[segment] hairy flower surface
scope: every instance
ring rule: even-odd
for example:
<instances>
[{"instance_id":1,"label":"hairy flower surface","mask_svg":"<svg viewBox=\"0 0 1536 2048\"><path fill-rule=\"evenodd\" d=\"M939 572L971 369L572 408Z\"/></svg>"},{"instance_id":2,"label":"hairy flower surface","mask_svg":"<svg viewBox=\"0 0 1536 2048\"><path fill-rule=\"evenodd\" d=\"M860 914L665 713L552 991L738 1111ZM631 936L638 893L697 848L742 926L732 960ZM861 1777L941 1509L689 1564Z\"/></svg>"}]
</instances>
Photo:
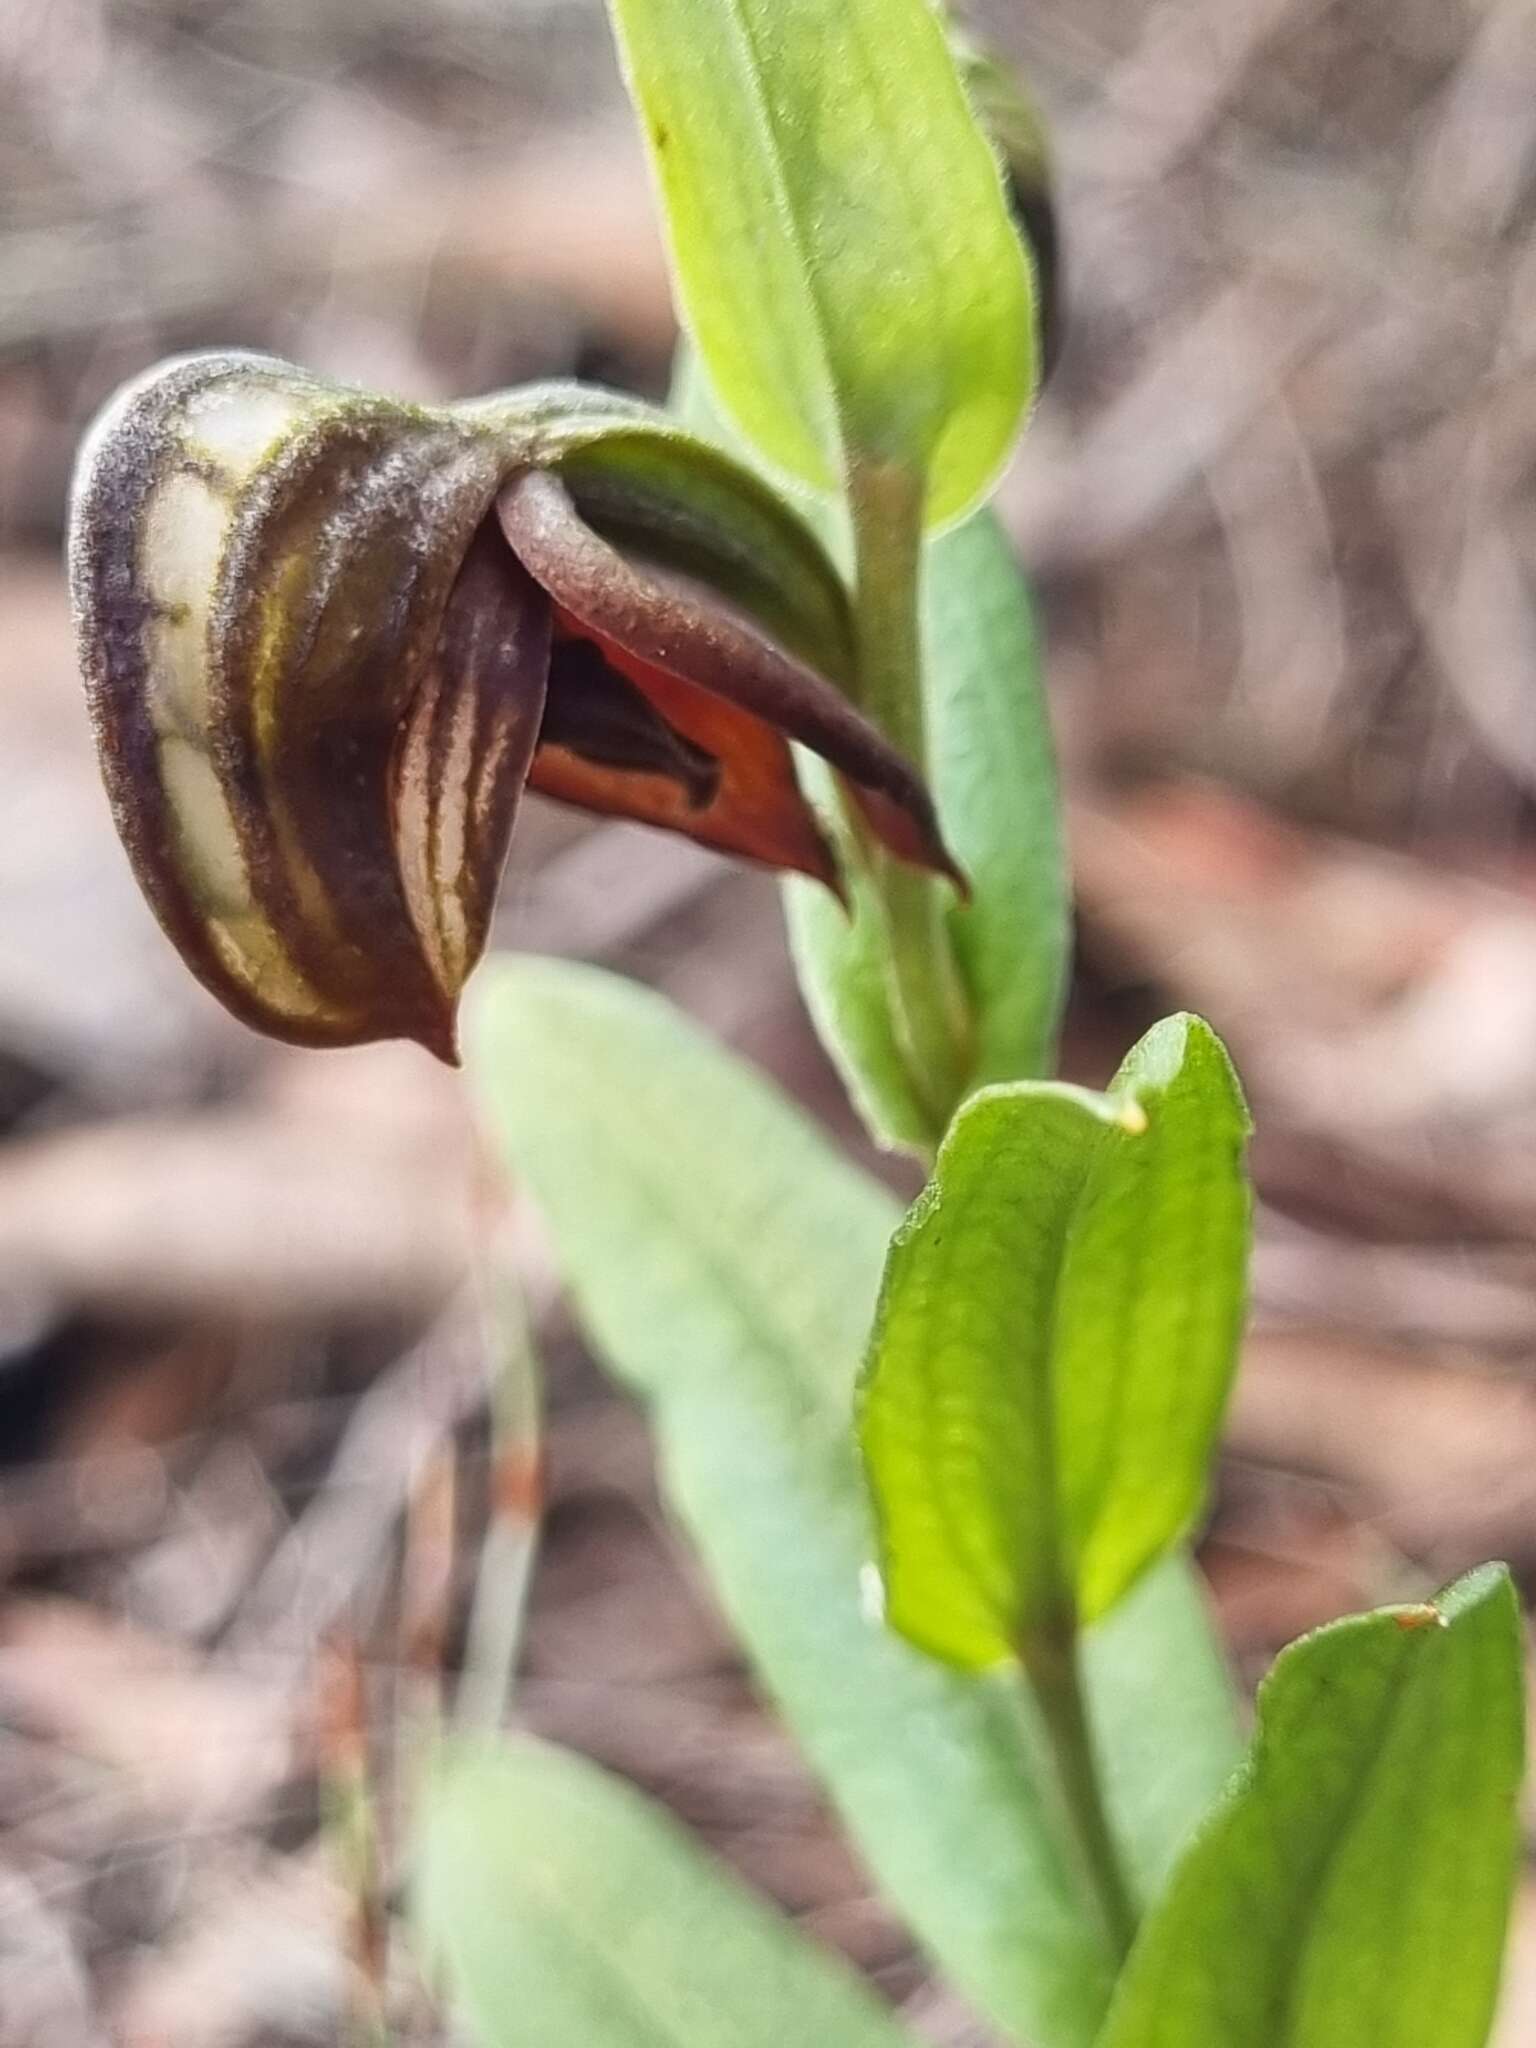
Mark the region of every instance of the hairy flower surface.
<instances>
[{"instance_id":1,"label":"hairy flower surface","mask_svg":"<svg viewBox=\"0 0 1536 2048\"><path fill-rule=\"evenodd\" d=\"M844 590L816 543L761 481L644 405L580 387L544 387L435 410L348 390L266 357L215 355L164 365L113 400L83 450L71 521L71 577L88 698L115 820L151 906L193 970L241 1018L275 1036L316 1046L405 1035L452 1059L456 999L484 946L523 788L680 832L724 852L839 883L836 859L795 777L791 741L831 764L869 834L903 859L952 874L924 787L843 692L854 666Z\"/></svg>"}]
</instances>

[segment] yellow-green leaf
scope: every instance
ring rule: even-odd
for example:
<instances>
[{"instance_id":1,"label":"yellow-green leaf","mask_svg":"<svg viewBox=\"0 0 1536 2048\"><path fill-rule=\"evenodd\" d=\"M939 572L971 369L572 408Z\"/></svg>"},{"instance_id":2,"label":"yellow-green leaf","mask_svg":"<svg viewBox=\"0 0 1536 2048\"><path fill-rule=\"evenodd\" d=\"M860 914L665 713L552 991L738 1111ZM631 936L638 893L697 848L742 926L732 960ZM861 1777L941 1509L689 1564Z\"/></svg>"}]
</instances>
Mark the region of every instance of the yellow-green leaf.
<instances>
[{"instance_id":1,"label":"yellow-green leaf","mask_svg":"<svg viewBox=\"0 0 1536 2048\"><path fill-rule=\"evenodd\" d=\"M1200 1020L1178 1016L1157 1027L1131 1054L1106 1096L1056 1084L1021 1084L984 1091L960 1111L941 1150L935 1175L892 1245L861 1401L861 1436L881 1528L888 1613L894 1625L943 1660L980 1669L1018 1655L1035 1631L1102 1616L1196 1519L1235 1361L1243 1300L1249 1200L1242 1164L1247 1115L1224 1049Z\"/></svg>"},{"instance_id":2,"label":"yellow-green leaf","mask_svg":"<svg viewBox=\"0 0 1536 2048\"><path fill-rule=\"evenodd\" d=\"M1513 1589L1502 1566L1472 1572L1432 1605L1383 1610L1326 1627L1284 1652L1260 1691L1257 1731L1249 1760L1217 1813L1188 1849L1133 1950L1101 2048L1457 2048L1484 2048L1493 2014L1518 1852L1518 1797L1523 1765L1523 1637Z\"/></svg>"},{"instance_id":3,"label":"yellow-green leaf","mask_svg":"<svg viewBox=\"0 0 1536 2048\"><path fill-rule=\"evenodd\" d=\"M928 523L955 519L987 490L1011 446L1035 382L1034 318L1028 271L1008 218L997 161L975 121L934 10L923 0L610 0L630 87L639 109L661 198L684 318L723 406L769 461L822 489L835 485L847 464L893 465L928 481Z\"/></svg>"}]
</instances>

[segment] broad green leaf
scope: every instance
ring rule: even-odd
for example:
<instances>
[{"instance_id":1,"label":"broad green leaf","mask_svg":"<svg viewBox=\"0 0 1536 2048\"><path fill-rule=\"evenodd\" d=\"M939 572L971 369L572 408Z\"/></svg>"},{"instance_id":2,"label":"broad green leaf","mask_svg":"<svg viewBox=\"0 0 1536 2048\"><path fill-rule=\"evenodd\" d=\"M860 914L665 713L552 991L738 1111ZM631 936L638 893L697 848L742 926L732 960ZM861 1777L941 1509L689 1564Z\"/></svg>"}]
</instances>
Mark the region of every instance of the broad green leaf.
<instances>
[{"instance_id":1,"label":"broad green leaf","mask_svg":"<svg viewBox=\"0 0 1536 2048\"><path fill-rule=\"evenodd\" d=\"M549 1220L574 1298L601 1352L650 1406L667 1496L699 1547L721 1602L884 1888L955 1980L1001 2024L1050 2048L1090 2043L1112 1988L1113 1964L1086 1912L1033 1768L1026 1717L1012 1688L948 1672L869 1619L860 1589L874 1547L851 1435L852 1389L896 1203L843 1160L766 1084L706 1041L656 997L594 970L527 961L499 963L482 975L471 1006L470 1065L506 1154Z\"/></svg>"},{"instance_id":2,"label":"broad green leaf","mask_svg":"<svg viewBox=\"0 0 1536 2048\"><path fill-rule=\"evenodd\" d=\"M1249 1201L1241 1162L1248 1118L1224 1049L1200 1020L1177 1016L1156 1027L1130 1055L1106 1096L1058 1084L1020 1084L983 1091L956 1116L931 1181L893 1243L861 1398L861 1436L880 1521L889 1617L911 1639L959 1667L981 1669L1016 1656L1035 1632L1102 1616L1196 1519L1234 1365L1243 1304Z\"/></svg>"},{"instance_id":3,"label":"broad green leaf","mask_svg":"<svg viewBox=\"0 0 1536 2048\"><path fill-rule=\"evenodd\" d=\"M600 1351L650 1407L665 1487L760 1675L840 1809L876 1878L953 1980L1006 2030L1040 2048L1077 2048L1093 2039L1113 1977L1049 1794L1037 1775L1028 1716L1012 1680L951 1673L867 1618L859 1590L874 1544L851 1432L852 1389L897 1203L847 1163L766 1082L706 1040L657 997L591 969L525 960L495 964L474 991L469 1047L472 1074L510 1165L527 1183L550 1223L575 1299ZM1185 1753L1225 1712L1221 1679L1199 1696L1214 1663L1194 1652L1166 1724L1156 1699L1143 1697L1135 1731L1115 1712L1098 1723L1114 1799L1139 1870L1163 1862L1210 1789ZM1158 1667L1171 1613L1199 1628L1192 1599L1150 1586L1140 1615L1129 1603L1087 1641L1088 1673L1122 1684Z\"/></svg>"},{"instance_id":4,"label":"broad green leaf","mask_svg":"<svg viewBox=\"0 0 1536 2048\"><path fill-rule=\"evenodd\" d=\"M985 510L928 546L923 577L924 684L931 741L932 785L947 841L971 884L971 902L952 911L951 926L978 1033L972 1086L1037 1077L1050 1069L1070 939L1055 771L1034 623L1026 588L998 520ZM926 1114L914 1097L891 1027L879 915L867 889L856 889L852 919L823 892L789 883L786 898L797 971L816 1024L874 1136L888 1145L927 1150L933 1139Z\"/></svg>"},{"instance_id":5,"label":"broad green leaf","mask_svg":"<svg viewBox=\"0 0 1536 2048\"><path fill-rule=\"evenodd\" d=\"M892 465L928 479L929 523L953 520L986 491L1008 453L1036 379L1030 277L1006 210L998 164L974 119L936 14L924 0L609 0L629 85L639 111L663 208L683 314L723 406L769 460L821 489L837 484L847 463Z\"/></svg>"},{"instance_id":6,"label":"broad green leaf","mask_svg":"<svg viewBox=\"0 0 1536 2048\"><path fill-rule=\"evenodd\" d=\"M845 1963L818 1948L698 1847L665 1813L617 1778L570 1752L525 1737L507 1744L455 1747L439 1762L422 1797L415 1890L416 1922L429 1958L445 1971L450 1999L486 2048L779 2048L787 2040L844 2048L909 2048L912 2042Z\"/></svg>"},{"instance_id":7,"label":"broad green leaf","mask_svg":"<svg viewBox=\"0 0 1536 2048\"><path fill-rule=\"evenodd\" d=\"M1518 1851L1517 1798L1523 1767L1523 1642L1515 1596L1504 1568L1489 1565L1461 1580L1432 1607L1389 1609L1325 1627L1283 1653L1261 1690L1253 1752L1223 1806L1186 1854L1133 1952L1102 2048L1368 2048L1484 2048L1493 2013Z\"/></svg>"}]
</instances>

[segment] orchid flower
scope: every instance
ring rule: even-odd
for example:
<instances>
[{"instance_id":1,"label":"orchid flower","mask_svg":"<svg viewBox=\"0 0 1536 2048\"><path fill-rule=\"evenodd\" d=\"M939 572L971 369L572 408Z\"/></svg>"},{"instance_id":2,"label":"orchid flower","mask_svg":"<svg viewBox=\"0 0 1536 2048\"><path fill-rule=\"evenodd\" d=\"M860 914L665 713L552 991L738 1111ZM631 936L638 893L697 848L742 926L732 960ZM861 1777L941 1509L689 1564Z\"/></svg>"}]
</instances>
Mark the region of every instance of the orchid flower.
<instances>
[{"instance_id":1,"label":"orchid flower","mask_svg":"<svg viewBox=\"0 0 1536 2048\"><path fill-rule=\"evenodd\" d=\"M852 638L843 588L817 543L763 482L650 407L610 394L553 385L435 410L370 396L261 356L213 354L166 364L118 395L96 425L81 458L71 522L71 579L88 696L114 818L147 899L192 970L237 1016L275 1037L312 1046L406 1036L453 1060L458 995L484 948L524 786L581 807L672 829L728 854L815 876L840 891L839 859L796 779L792 743L822 756L843 784L854 829L909 862L954 875L921 780L850 701Z\"/></svg>"}]
</instances>

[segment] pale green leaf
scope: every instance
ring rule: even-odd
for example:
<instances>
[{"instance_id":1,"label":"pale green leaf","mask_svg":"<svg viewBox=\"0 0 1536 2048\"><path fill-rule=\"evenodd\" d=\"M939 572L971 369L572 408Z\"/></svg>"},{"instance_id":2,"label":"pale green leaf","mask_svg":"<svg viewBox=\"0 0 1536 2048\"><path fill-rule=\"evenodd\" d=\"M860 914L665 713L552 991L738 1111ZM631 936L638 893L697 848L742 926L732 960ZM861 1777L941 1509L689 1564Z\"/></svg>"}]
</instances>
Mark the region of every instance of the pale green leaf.
<instances>
[{"instance_id":1,"label":"pale green leaf","mask_svg":"<svg viewBox=\"0 0 1536 2048\"><path fill-rule=\"evenodd\" d=\"M1008 218L997 161L974 120L936 13L921 0L610 0L630 89L638 107L661 199L684 318L723 406L769 460L819 488L836 484L847 461L894 465L928 481L928 522L954 519L985 492L1008 453L1035 382L1034 318L1028 269Z\"/></svg>"},{"instance_id":2,"label":"pale green leaf","mask_svg":"<svg viewBox=\"0 0 1536 2048\"><path fill-rule=\"evenodd\" d=\"M860 1431L881 1524L888 1611L895 1626L938 1656L965 1668L983 1668L1018 1655L1035 1632L1100 1616L1188 1530L1198 1513L1236 1355L1244 1292L1249 1200L1242 1165L1247 1113L1221 1044L1197 1018L1176 1017L1157 1027L1132 1053L1106 1096L1057 1084L1017 1084L981 1092L955 1118L932 1180L893 1243L863 1390Z\"/></svg>"},{"instance_id":3,"label":"pale green leaf","mask_svg":"<svg viewBox=\"0 0 1536 2048\"><path fill-rule=\"evenodd\" d=\"M874 1547L851 1431L852 1389L897 1204L841 1158L762 1080L718 1050L657 997L592 969L526 960L494 964L472 992L469 1066L509 1160L547 1215L577 1305L601 1352L650 1407L667 1497L694 1538L722 1604L882 1886L955 1981L1002 2025L1049 2048L1085 2048L1106 2008L1114 1974L1035 1768L1026 1713L1015 1687L946 1671L869 1618L860 1591Z\"/></svg>"},{"instance_id":4,"label":"pale green leaf","mask_svg":"<svg viewBox=\"0 0 1536 2048\"><path fill-rule=\"evenodd\" d=\"M1518 1851L1517 1799L1523 1767L1523 1641L1514 1593L1503 1567L1486 1567L1465 1577L1431 1608L1391 1609L1331 1625L1285 1651L1261 1691L1253 1753L1225 1803L1187 1852L1133 1952L1102 2048L1484 2048L1492 2018Z\"/></svg>"},{"instance_id":5,"label":"pale green leaf","mask_svg":"<svg viewBox=\"0 0 1536 2048\"><path fill-rule=\"evenodd\" d=\"M620 1780L568 1751L525 1738L504 1744L455 1745L438 1761L421 1796L414 1891L415 1919L428 1959L444 1974L451 2006L469 2022L482 2048L781 2048L786 2040L833 2048L899 2048L912 2042L849 1967L817 1947L703 1852L666 1814Z\"/></svg>"},{"instance_id":6,"label":"pale green leaf","mask_svg":"<svg viewBox=\"0 0 1536 2048\"><path fill-rule=\"evenodd\" d=\"M801 886L796 877L786 877L780 883L790 947L801 996L816 1031L866 1129L879 1146L928 1158L938 1138L934 1116L919 1098L895 1033L890 1001L888 947L877 890L869 874L844 861L847 908L822 889ZM814 800L822 800L824 818L835 819L833 782L817 763L802 762L801 775Z\"/></svg>"},{"instance_id":7,"label":"pale green leaf","mask_svg":"<svg viewBox=\"0 0 1536 2048\"><path fill-rule=\"evenodd\" d=\"M1124 1874L1135 1900L1143 1906L1158 1896L1176 1857L1212 1806L1242 1756L1235 1691L1211 1619L1204 1583L1181 1548L1153 1566L1107 1614L1078 1638L1094 1743Z\"/></svg>"},{"instance_id":8,"label":"pale green leaf","mask_svg":"<svg viewBox=\"0 0 1536 2048\"><path fill-rule=\"evenodd\" d=\"M874 1542L852 1438L852 1390L897 1203L842 1160L784 1099L655 996L592 969L527 960L494 964L471 993L470 1070L506 1157L547 1217L578 1306L601 1352L649 1406L666 1487L759 1674L842 1812L875 1878L956 1983L1006 2030L1040 2048L1080 2048L1092 2039L1109 1994L1113 1968L1036 1757L1029 1711L1013 1678L952 1673L869 1620L859 1594ZM1134 1878L1155 1880L1230 1763L1229 1701L1195 1595L1172 1564L1085 1639L1085 1670L1112 1803ZM1157 1689L1170 1655L1179 1668L1165 1708Z\"/></svg>"},{"instance_id":9,"label":"pale green leaf","mask_svg":"<svg viewBox=\"0 0 1536 2048\"><path fill-rule=\"evenodd\" d=\"M997 517L984 511L929 546L923 580L924 684L930 719L934 788L949 845L971 884L971 900L951 912L951 927L978 1032L970 1085L1037 1078L1051 1072L1071 934L1054 757L1035 621L1027 586Z\"/></svg>"}]
</instances>

